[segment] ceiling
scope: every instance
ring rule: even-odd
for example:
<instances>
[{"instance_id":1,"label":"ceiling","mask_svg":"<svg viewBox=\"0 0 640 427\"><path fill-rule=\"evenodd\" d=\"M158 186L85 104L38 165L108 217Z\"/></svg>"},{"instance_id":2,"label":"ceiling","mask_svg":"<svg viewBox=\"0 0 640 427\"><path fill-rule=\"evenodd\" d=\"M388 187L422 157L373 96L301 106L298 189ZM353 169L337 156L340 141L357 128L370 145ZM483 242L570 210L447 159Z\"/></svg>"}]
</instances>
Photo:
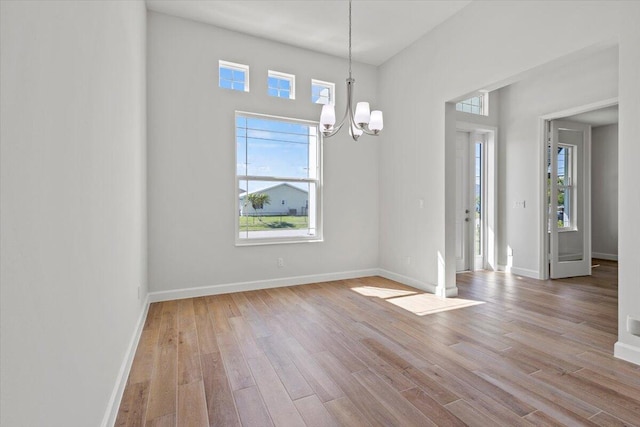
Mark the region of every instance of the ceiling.
<instances>
[{"instance_id":1,"label":"ceiling","mask_svg":"<svg viewBox=\"0 0 640 427\"><path fill-rule=\"evenodd\" d=\"M146 0L147 8L158 12L198 21L239 32L342 57L348 57L348 4L347 0L333 1L303 0L257 0L237 1L187 0ZM389 0L365 1L355 0L352 6L352 48L354 61L375 65L380 65L469 4L470 0Z\"/></svg>"},{"instance_id":2,"label":"ceiling","mask_svg":"<svg viewBox=\"0 0 640 427\"><path fill-rule=\"evenodd\" d=\"M618 105L612 106L571 116L562 119L591 125L593 127L608 125L618 123Z\"/></svg>"}]
</instances>

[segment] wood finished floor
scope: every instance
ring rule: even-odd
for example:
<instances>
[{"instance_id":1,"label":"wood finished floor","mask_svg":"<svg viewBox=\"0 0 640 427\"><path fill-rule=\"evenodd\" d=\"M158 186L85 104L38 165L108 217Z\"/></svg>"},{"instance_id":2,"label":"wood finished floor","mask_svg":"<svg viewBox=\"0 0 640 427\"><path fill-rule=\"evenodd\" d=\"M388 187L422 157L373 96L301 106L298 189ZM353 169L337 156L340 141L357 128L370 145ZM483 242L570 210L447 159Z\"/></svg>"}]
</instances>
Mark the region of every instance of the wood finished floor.
<instances>
[{"instance_id":1,"label":"wood finished floor","mask_svg":"<svg viewBox=\"0 0 640 427\"><path fill-rule=\"evenodd\" d=\"M376 277L156 303L151 306L120 407L116 426L335 426L441 426L600 425L605 426L640 425L640 367L612 358L617 331L617 264L599 260L592 277L541 282L502 273L484 272L458 275L460 299L484 303L433 313L444 301L397 283Z\"/></svg>"}]
</instances>

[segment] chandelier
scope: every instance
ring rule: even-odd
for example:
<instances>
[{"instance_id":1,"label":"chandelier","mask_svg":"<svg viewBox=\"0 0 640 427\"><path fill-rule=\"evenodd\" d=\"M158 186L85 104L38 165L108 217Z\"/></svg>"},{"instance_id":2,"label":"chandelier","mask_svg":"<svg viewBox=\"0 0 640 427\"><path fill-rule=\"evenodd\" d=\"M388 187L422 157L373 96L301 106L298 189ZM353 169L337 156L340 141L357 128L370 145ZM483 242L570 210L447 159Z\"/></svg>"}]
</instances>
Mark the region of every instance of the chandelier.
<instances>
[{"instance_id":1,"label":"chandelier","mask_svg":"<svg viewBox=\"0 0 640 427\"><path fill-rule=\"evenodd\" d=\"M383 116L382 111L376 110L370 112L370 107L368 102L358 102L354 112L353 105L353 87L356 81L352 76L352 13L351 0L349 0L349 42L348 46L349 58L349 76L346 80L347 88L347 103L346 110L342 119L339 124L335 126L336 120L335 109L334 105L327 104L323 105L320 120L320 125L322 132L325 137L333 137L348 121L349 133L356 142L363 133L365 134L377 136L383 128Z\"/></svg>"}]
</instances>

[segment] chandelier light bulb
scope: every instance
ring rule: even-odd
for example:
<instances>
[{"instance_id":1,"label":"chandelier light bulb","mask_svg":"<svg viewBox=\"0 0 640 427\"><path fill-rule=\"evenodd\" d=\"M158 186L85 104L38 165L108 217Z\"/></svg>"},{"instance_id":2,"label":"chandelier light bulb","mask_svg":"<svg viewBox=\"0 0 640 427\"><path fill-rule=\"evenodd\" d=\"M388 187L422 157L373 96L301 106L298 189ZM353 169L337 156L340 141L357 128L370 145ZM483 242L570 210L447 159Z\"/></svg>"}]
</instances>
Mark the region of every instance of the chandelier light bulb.
<instances>
[{"instance_id":1,"label":"chandelier light bulb","mask_svg":"<svg viewBox=\"0 0 640 427\"><path fill-rule=\"evenodd\" d=\"M354 120L358 125L363 126L370 123L370 107L368 102L358 102L355 111Z\"/></svg>"},{"instance_id":2,"label":"chandelier light bulb","mask_svg":"<svg viewBox=\"0 0 640 427\"><path fill-rule=\"evenodd\" d=\"M376 133L380 132L383 128L383 115L382 111L378 110L371 111L371 115L369 124L369 128Z\"/></svg>"},{"instance_id":3,"label":"chandelier light bulb","mask_svg":"<svg viewBox=\"0 0 640 427\"><path fill-rule=\"evenodd\" d=\"M333 127L335 123L336 119L334 106L332 105L324 104L322 110L320 120L321 127L324 129L329 129Z\"/></svg>"}]
</instances>

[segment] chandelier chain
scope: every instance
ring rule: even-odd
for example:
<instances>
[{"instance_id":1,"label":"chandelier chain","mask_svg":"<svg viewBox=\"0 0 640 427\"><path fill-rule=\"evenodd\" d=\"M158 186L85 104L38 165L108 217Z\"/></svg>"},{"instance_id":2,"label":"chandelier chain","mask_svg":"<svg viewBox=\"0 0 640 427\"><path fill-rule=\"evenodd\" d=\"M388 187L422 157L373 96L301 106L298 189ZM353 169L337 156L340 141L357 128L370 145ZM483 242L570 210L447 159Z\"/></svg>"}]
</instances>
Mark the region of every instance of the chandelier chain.
<instances>
[{"instance_id":1,"label":"chandelier chain","mask_svg":"<svg viewBox=\"0 0 640 427\"><path fill-rule=\"evenodd\" d=\"M348 43L349 59L349 78L353 77L352 76L352 5L351 0L349 0L349 39Z\"/></svg>"}]
</instances>

